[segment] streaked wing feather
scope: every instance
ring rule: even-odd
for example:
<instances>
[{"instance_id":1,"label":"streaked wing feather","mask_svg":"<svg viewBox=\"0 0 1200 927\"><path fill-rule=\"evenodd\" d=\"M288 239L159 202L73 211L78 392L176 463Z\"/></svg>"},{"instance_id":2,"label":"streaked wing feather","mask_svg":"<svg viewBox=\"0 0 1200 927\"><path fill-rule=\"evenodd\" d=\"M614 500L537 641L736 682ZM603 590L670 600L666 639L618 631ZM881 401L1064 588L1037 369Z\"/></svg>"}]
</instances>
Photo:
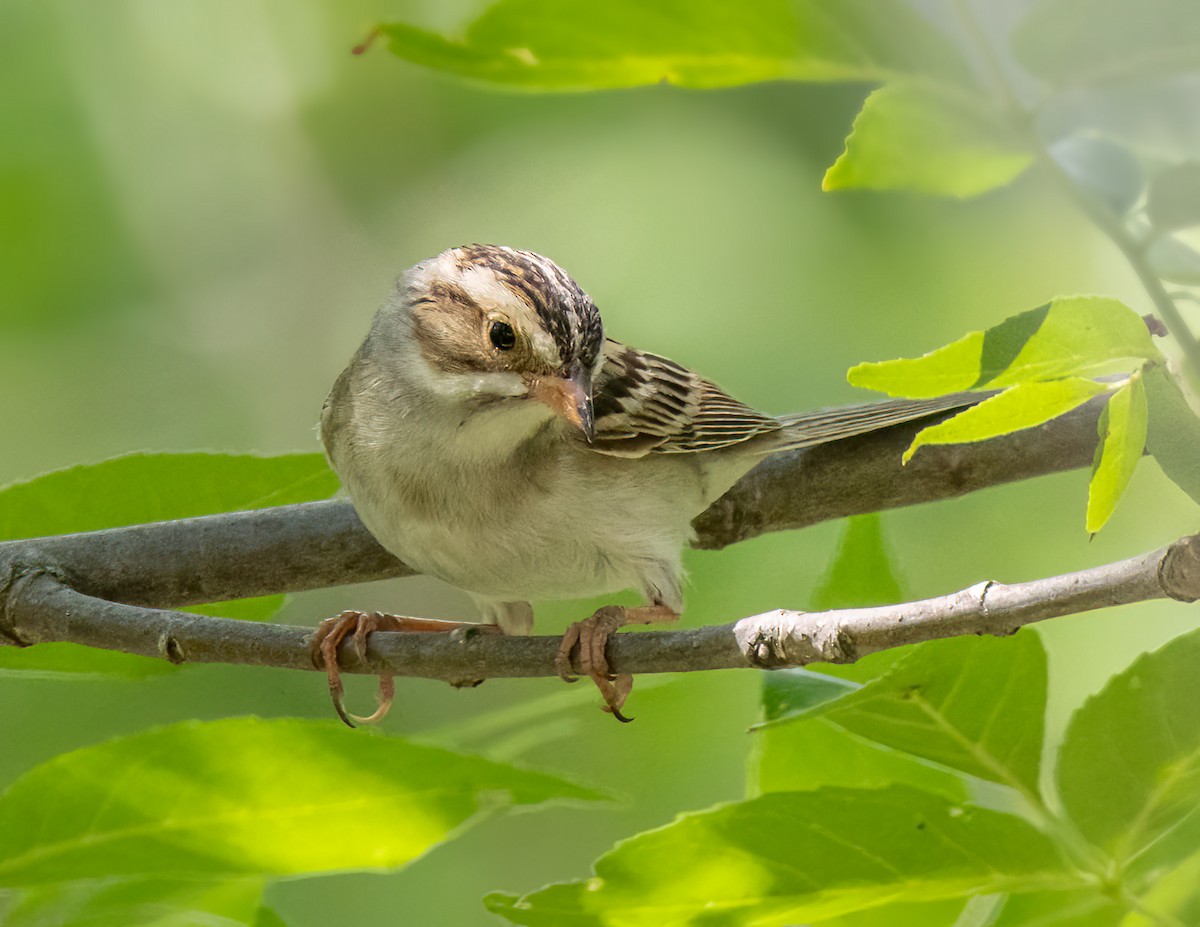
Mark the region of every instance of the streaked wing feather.
<instances>
[{"instance_id":1,"label":"streaked wing feather","mask_svg":"<svg viewBox=\"0 0 1200 927\"><path fill-rule=\"evenodd\" d=\"M727 395L719 387L674 362L609 340L605 346L605 361L594 385L594 412L596 423L595 450L615 456L638 457L650 453L690 453L722 448L781 429L778 420L758 412Z\"/></svg>"},{"instance_id":2,"label":"streaked wing feather","mask_svg":"<svg viewBox=\"0 0 1200 927\"><path fill-rule=\"evenodd\" d=\"M771 452L801 448L831 442L880 430L895 425L918 420L942 412L965 408L978 403L993 394L988 392L960 392L930 399L894 399L782 416L780 421L784 427L778 442L766 450Z\"/></svg>"}]
</instances>

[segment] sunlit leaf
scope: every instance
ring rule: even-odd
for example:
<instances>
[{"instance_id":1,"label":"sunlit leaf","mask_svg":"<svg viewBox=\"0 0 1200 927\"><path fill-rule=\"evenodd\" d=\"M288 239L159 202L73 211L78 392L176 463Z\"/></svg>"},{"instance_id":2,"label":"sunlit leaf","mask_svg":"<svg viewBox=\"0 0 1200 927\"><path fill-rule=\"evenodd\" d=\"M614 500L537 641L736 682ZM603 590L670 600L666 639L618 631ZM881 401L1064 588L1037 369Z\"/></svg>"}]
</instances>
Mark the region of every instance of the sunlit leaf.
<instances>
[{"instance_id":1,"label":"sunlit leaf","mask_svg":"<svg viewBox=\"0 0 1200 927\"><path fill-rule=\"evenodd\" d=\"M1057 770L1058 789L1066 810L1084 835L1113 856L1117 870L1145 873L1183 861L1200 847L1200 713L1195 709L1200 700L1200 631L1176 638L1155 652L1142 655L1074 713L1061 746Z\"/></svg>"},{"instance_id":2,"label":"sunlit leaf","mask_svg":"<svg viewBox=\"0 0 1200 927\"><path fill-rule=\"evenodd\" d=\"M1200 15L1193 0L1142 0L1136 4L1122 0L1044 0L1030 7L1030 13L1013 33L1012 46L1018 61L1033 73L1058 84L1117 82L1137 77L1161 75L1200 68Z\"/></svg>"},{"instance_id":3,"label":"sunlit leaf","mask_svg":"<svg viewBox=\"0 0 1200 927\"><path fill-rule=\"evenodd\" d=\"M1200 851L1187 858L1179 865L1167 872L1155 874L1147 890L1140 899L1143 910L1132 912L1126 920L1122 922L1121 927L1157 927L1164 923L1190 925L1200 923Z\"/></svg>"},{"instance_id":4,"label":"sunlit leaf","mask_svg":"<svg viewBox=\"0 0 1200 927\"><path fill-rule=\"evenodd\" d=\"M1078 887L1082 880L1067 868L1051 841L1022 818L948 801L904 786L873 790L828 788L813 792L777 793L683 817L668 826L625 840L596 862L594 879L554 885L520 898L495 894L486 900L491 910L521 925L612 925L652 927L710 923L723 925L809 923L897 900L924 902L998 892Z\"/></svg>"},{"instance_id":5,"label":"sunlit leaf","mask_svg":"<svg viewBox=\"0 0 1200 927\"><path fill-rule=\"evenodd\" d=\"M919 903L895 903L876 908L853 912L830 919L821 920L815 927L992 927L988 921L963 920L964 908L973 905L976 899L952 899L943 901ZM981 896L980 901L991 900L997 896Z\"/></svg>"},{"instance_id":6,"label":"sunlit leaf","mask_svg":"<svg viewBox=\"0 0 1200 927\"><path fill-rule=\"evenodd\" d=\"M1004 387L1034 380L1048 380L1070 376L1096 376L1130 368L1143 360L1162 358L1142 318L1116 299L1094 296L1057 297L1049 305L1022 312L985 331L974 332L923 357L860 364L847 372L850 384L882 391L894 396L925 398L964 389Z\"/></svg>"},{"instance_id":7,"label":"sunlit leaf","mask_svg":"<svg viewBox=\"0 0 1200 927\"><path fill-rule=\"evenodd\" d=\"M190 722L152 730L63 754L22 776L0 798L0 886L16 887L109 877L184 878L297 875L355 869L390 869L406 864L477 819L481 812L508 804L533 805L556 799L594 800L598 794L553 777L394 738L350 731L332 722L243 718L204 723Z\"/></svg>"},{"instance_id":8,"label":"sunlit leaf","mask_svg":"<svg viewBox=\"0 0 1200 927\"><path fill-rule=\"evenodd\" d=\"M1036 633L1025 631L1008 638L962 637L930 642L911 648L906 657L886 674L843 697L795 711L789 717L803 720L820 717L862 738L988 780L1029 792L1036 791L1040 762L1047 681L1045 652ZM777 722L786 726L789 715L781 715Z\"/></svg>"},{"instance_id":9,"label":"sunlit leaf","mask_svg":"<svg viewBox=\"0 0 1200 927\"><path fill-rule=\"evenodd\" d=\"M834 190L857 188L896 190L961 197L974 196L1010 182L1028 167L1033 157L1012 130L995 116L986 102L955 87L926 83L893 83L875 90L866 100L846 141L845 150L824 176L823 189Z\"/></svg>"},{"instance_id":10,"label":"sunlit leaf","mask_svg":"<svg viewBox=\"0 0 1200 927\"><path fill-rule=\"evenodd\" d=\"M1092 380L1072 377L1058 380L1024 383L1010 388L977 404L938 424L925 428L917 434L902 458L907 463L920 447L927 445L968 443L990 439L1044 423L1069 411L1107 390L1105 385Z\"/></svg>"},{"instance_id":11,"label":"sunlit leaf","mask_svg":"<svg viewBox=\"0 0 1200 927\"><path fill-rule=\"evenodd\" d=\"M1148 410L1147 448L1165 474L1195 501L1200 503L1200 422L1176 380L1164 366L1158 365L1147 370L1144 377L1147 396Z\"/></svg>"},{"instance_id":12,"label":"sunlit leaf","mask_svg":"<svg viewBox=\"0 0 1200 927\"><path fill-rule=\"evenodd\" d=\"M399 22L379 27L393 53L414 63L476 80L527 90L586 90L668 83L691 87L717 87L780 79L812 81L879 80L898 74L943 74L961 80L967 76L962 60L943 35L897 0L842 0L834 5L818 0L754 0L736 5L717 0L664 0L651 4L633 0L497 0L467 27L461 40Z\"/></svg>"},{"instance_id":13,"label":"sunlit leaf","mask_svg":"<svg viewBox=\"0 0 1200 927\"><path fill-rule=\"evenodd\" d=\"M1089 533L1095 533L1107 522L1124 492L1145 449L1147 432L1147 403L1145 387L1141 376L1135 376L1115 392L1107 402L1099 423L1100 442L1089 487L1086 527Z\"/></svg>"}]
</instances>

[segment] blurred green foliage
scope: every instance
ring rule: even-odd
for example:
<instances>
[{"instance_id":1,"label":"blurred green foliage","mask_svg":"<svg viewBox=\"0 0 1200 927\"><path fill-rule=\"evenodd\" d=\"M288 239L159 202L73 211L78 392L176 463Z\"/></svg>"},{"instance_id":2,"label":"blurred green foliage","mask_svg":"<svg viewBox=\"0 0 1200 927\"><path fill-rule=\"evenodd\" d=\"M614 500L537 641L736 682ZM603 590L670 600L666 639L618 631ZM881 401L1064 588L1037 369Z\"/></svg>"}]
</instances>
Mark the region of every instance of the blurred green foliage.
<instances>
[{"instance_id":1,"label":"blurred green foliage","mask_svg":"<svg viewBox=\"0 0 1200 927\"><path fill-rule=\"evenodd\" d=\"M1188 167L1197 160L1196 11L1188 1L973 4L976 27L1000 61L981 55L956 1L951 5L763 0L742 8L721 4L502 0L495 4L14 0L0 8L0 373L8 425L0 482L135 450L315 451L312 428L325 393L402 268L458 242L491 241L536 249L558 260L594 296L612 333L683 361L760 407L782 413L851 399L842 372L863 360L909 356L1063 294L1103 292L1142 313L1155 307L1094 224L1065 197L1055 169L1107 214L1130 222L1161 275L1187 282L1197 266ZM228 798L247 828L274 800L294 800L326 823L347 821L321 865L244 867L255 853L303 853L309 833L282 841L226 833L242 871L256 874L221 889L172 881L66 884L0 900L0 916L14 923L171 923L184 908L216 923L491 923L480 898L522 923L633 923L624 912L653 899L682 918L828 917L841 926L972 923L1134 924L1125 890L1155 911L1148 923L1188 923L1195 915L1195 860L1177 840L1141 869L1143 850L1172 820L1187 820L1195 794L1189 636L1107 680L1149 650L1196 623L1178 604L1137 606L1048 624L1013 640L945 644L972 652L936 660L937 649L883 654L817 681L814 672L778 677L777 706L810 707L748 736L760 713L755 674L704 674L637 686L635 725L617 726L595 709L593 697L548 680L490 681L475 691L402 683L387 728L453 748L517 760L628 796L625 805L485 821L399 873L344 875L269 885L262 908L259 873L361 867L372 846L405 846L406 860L452 831L455 814L415 844L413 821L395 803L418 780L420 746L342 734L311 754L320 774L306 781L295 742L221 737L245 713L328 716L325 686L317 676L251 668L193 667L154 680L0 674L0 807L14 808L30 783L78 767L82 780L51 789L98 820L107 799L76 790L107 756L132 783L166 781L137 738L208 738L198 755L245 768ZM863 601L899 597L882 534L897 552L910 596L934 595L990 577L1032 579L1138 553L1193 529L1195 508L1152 462L1141 463L1128 499L1091 543L1078 518L1087 474L1064 475L853 524L832 567L837 526L765 538L722 552L694 552L685 625L729 620L780 606L839 605L830 582L857 589ZM423 579L294 596L282 619L307 623L351 605L451 617L470 613L465 597ZM1157 367L1146 372L1151 447L1178 484L1195 493L1194 426L1185 397ZM156 515L136 492L153 474L108 500L104 483L68 479L60 495L76 522L45 520L46 531ZM375 54L348 53L380 21L392 51L472 79L526 89L640 88L598 95L502 95ZM1071 890L1089 877L1074 823L1131 866L1115 891ZM1000 71L1037 102L1029 124L1017 129L987 112ZM225 778L182 763L165 747L170 776L186 774L195 803L220 801ZM1056 786L1065 809L1051 837L1033 828L1009 791L1052 812ZM803 870L777 871L778 859L801 852L831 891L825 900L797 902L811 881ZM1160 709L1138 690L1178 692L1185 725L1157 724ZM539 607L539 628L552 632L599 602ZM870 887L838 881L867 849L881 864ZM916 809L967 851L928 850L931 828L906 827ZM909 730L916 673L934 695L921 708L937 725ZM330 795L375 795L379 813L361 819ZM908 900L880 910L840 913L919 884ZM750 801L699 812L606 851L682 812L755 795ZM749 79L884 82L732 86ZM1146 759L1132 775L1116 770L1127 744ZM137 735L147 726L186 718L215 722ZM1147 793L1154 770L1172 770L1171 789ZM1093 729L1120 732L1122 745L1104 753ZM1091 820L1088 809L1113 801L1128 811ZM4 839L27 840L25 811ZM1029 158L1030 133L1044 140L1046 157ZM486 762L448 753L435 766ZM732 907L701 913L704 902L721 895ZM603 882L578 882L595 858ZM696 94L657 83L730 89Z\"/></svg>"}]
</instances>

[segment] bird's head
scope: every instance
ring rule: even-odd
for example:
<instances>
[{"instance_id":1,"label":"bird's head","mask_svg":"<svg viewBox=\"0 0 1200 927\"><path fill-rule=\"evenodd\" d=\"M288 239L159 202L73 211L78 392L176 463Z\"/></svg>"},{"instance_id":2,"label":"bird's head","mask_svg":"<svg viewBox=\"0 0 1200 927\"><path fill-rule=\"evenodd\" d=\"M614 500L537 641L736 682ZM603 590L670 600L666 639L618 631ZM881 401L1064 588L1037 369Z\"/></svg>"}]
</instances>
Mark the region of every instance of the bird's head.
<instances>
[{"instance_id":1,"label":"bird's head","mask_svg":"<svg viewBox=\"0 0 1200 927\"><path fill-rule=\"evenodd\" d=\"M377 316L372 336L389 343L404 340L406 349L393 355L421 369L417 374L428 388L450 400L482 408L533 402L531 409L548 409L581 432L589 441L593 439L592 379L601 362L604 338L600 314L587 294L557 265L539 254L491 245L467 245L446 251L413 267L402 278L398 298Z\"/></svg>"}]
</instances>

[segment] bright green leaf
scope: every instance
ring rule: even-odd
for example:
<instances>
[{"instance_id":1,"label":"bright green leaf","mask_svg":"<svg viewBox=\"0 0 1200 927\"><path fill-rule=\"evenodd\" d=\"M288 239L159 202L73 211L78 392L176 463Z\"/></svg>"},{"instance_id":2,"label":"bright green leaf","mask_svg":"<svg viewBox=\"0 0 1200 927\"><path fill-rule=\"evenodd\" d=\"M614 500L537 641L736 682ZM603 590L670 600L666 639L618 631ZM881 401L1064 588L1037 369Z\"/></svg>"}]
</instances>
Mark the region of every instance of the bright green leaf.
<instances>
[{"instance_id":1,"label":"bright green leaf","mask_svg":"<svg viewBox=\"0 0 1200 927\"><path fill-rule=\"evenodd\" d=\"M3 924L9 927L180 927L257 927L255 919L260 908L263 886L262 879L224 879L217 882L120 880L109 879L39 887L21 893L13 907L5 913Z\"/></svg>"},{"instance_id":2,"label":"bright green leaf","mask_svg":"<svg viewBox=\"0 0 1200 927\"><path fill-rule=\"evenodd\" d=\"M1133 912L1121 923L1121 927L1157 927L1164 923L1190 925L1200 923L1200 853L1196 853L1166 873L1155 873L1147 890L1140 898L1144 913Z\"/></svg>"},{"instance_id":3,"label":"bright green leaf","mask_svg":"<svg viewBox=\"0 0 1200 927\"><path fill-rule=\"evenodd\" d=\"M1098 532L1108 520L1125 490L1145 450L1147 431L1147 403L1145 387L1141 376L1135 376L1113 394L1106 405L1098 426L1100 442L1089 486L1086 526L1089 533Z\"/></svg>"},{"instance_id":4,"label":"bright green leaf","mask_svg":"<svg viewBox=\"0 0 1200 927\"><path fill-rule=\"evenodd\" d=\"M490 909L521 925L656 927L709 923L722 925L808 923L888 903L900 897L915 903L997 892L1079 887L1081 878L1068 870L1051 841L1021 818L954 802L905 787L894 786L877 790L828 788L813 792L776 793L686 816L667 826L623 841L595 863L596 877L584 882L554 885L520 898L493 894L486 900Z\"/></svg>"},{"instance_id":5,"label":"bright green leaf","mask_svg":"<svg viewBox=\"0 0 1200 927\"><path fill-rule=\"evenodd\" d=\"M827 172L822 185L825 190L853 189L902 190L960 197L974 196L1010 182L1028 167L1033 157L1012 129L997 118L984 100L950 86L912 82L889 84L874 91L866 100L847 140L845 150Z\"/></svg>"},{"instance_id":6,"label":"bright green leaf","mask_svg":"<svg viewBox=\"0 0 1200 927\"><path fill-rule=\"evenodd\" d=\"M920 447L927 445L968 443L986 440L1045 423L1081 405L1108 389L1105 385L1092 380L1071 377L1047 382L1030 382L1011 387L979 403L938 424L925 428L917 434L903 456L904 463L908 461Z\"/></svg>"},{"instance_id":7,"label":"bright green leaf","mask_svg":"<svg viewBox=\"0 0 1200 927\"><path fill-rule=\"evenodd\" d=\"M1031 12L1013 33L1013 50L1020 63L1037 76L1061 85L1113 82L1156 76L1200 68L1200 12L1194 0L1141 0L1135 4L1124 0L1043 0L1031 7Z\"/></svg>"},{"instance_id":8,"label":"bright green leaf","mask_svg":"<svg viewBox=\"0 0 1200 927\"><path fill-rule=\"evenodd\" d=\"M326 498L338 490L338 481L320 454L288 454L270 457L239 454L192 453L135 453L88 465L74 466L0 488L0 539L17 539L91 531L133 524L280 505Z\"/></svg>"},{"instance_id":9,"label":"bright green leaf","mask_svg":"<svg viewBox=\"0 0 1200 927\"><path fill-rule=\"evenodd\" d=\"M821 921L813 927L992 927L990 921L964 918L966 907L978 907L976 899L961 900L952 899L943 901L920 903L895 903L876 908L854 912L831 919ZM978 901L987 902L998 896L980 896Z\"/></svg>"},{"instance_id":10,"label":"bright green leaf","mask_svg":"<svg viewBox=\"0 0 1200 927\"><path fill-rule=\"evenodd\" d=\"M468 26L462 39L448 37L399 22L379 27L394 54L420 65L511 88L547 91L589 90L668 83L697 88L718 87L781 79L816 81L881 80L899 74L938 74L962 81L968 74L958 53L941 33L896 0L840 0L835 5L818 0L754 0L736 5L717 0L664 0L651 4L633 0L497 0Z\"/></svg>"},{"instance_id":11,"label":"bright green leaf","mask_svg":"<svg viewBox=\"0 0 1200 927\"><path fill-rule=\"evenodd\" d=\"M204 605L188 606L182 610L201 614L253 621L266 621L277 615L287 600L285 595L270 595Z\"/></svg>"},{"instance_id":12,"label":"bright green leaf","mask_svg":"<svg viewBox=\"0 0 1200 927\"><path fill-rule=\"evenodd\" d=\"M918 358L904 358L885 361L860 363L847 372L848 382L853 386L885 392L892 396L901 396L911 398L929 398L972 388L980 381L980 362L985 340L985 331L969 333L961 339Z\"/></svg>"},{"instance_id":13,"label":"bright green leaf","mask_svg":"<svg viewBox=\"0 0 1200 927\"><path fill-rule=\"evenodd\" d=\"M201 878L298 875L355 869L388 870L408 863L479 818L481 812L507 804L534 805L557 799L596 800L598 794L553 777L390 737L350 731L332 722L242 718L204 723L190 722L147 731L62 755L26 773L0 797L0 886L18 887L106 877Z\"/></svg>"},{"instance_id":14,"label":"bright green leaf","mask_svg":"<svg viewBox=\"0 0 1200 927\"><path fill-rule=\"evenodd\" d=\"M1116 299L1094 296L1057 297L1049 305L1017 314L983 332L972 332L955 342L922 357L861 364L848 371L850 384L910 398L925 398L959 390L1005 387L1035 380L1049 380L1070 376L1095 376L1130 369L1139 361L1162 359L1142 318Z\"/></svg>"},{"instance_id":15,"label":"bright green leaf","mask_svg":"<svg viewBox=\"0 0 1200 927\"><path fill-rule=\"evenodd\" d=\"M1147 448L1165 474L1195 501L1200 503L1200 422L1176 380L1164 366L1156 365L1147 370L1144 377L1148 404L1148 427L1146 439Z\"/></svg>"},{"instance_id":16,"label":"bright green leaf","mask_svg":"<svg viewBox=\"0 0 1200 927\"><path fill-rule=\"evenodd\" d=\"M1073 714L1062 744L1057 769L1058 790L1066 810L1085 837L1111 854L1118 871L1152 872L1161 866L1176 864L1200 847L1200 713L1195 709L1200 700L1200 631L1176 638L1155 652L1142 655Z\"/></svg>"},{"instance_id":17,"label":"bright green leaf","mask_svg":"<svg viewBox=\"0 0 1200 927\"><path fill-rule=\"evenodd\" d=\"M1160 170L1152 176L1149 187L1146 210L1147 216L1156 228L1164 230L1173 230L1200 224L1200 161L1193 160L1171 165Z\"/></svg>"},{"instance_id":18,"label":"bright green leaf","mask_svg":"<svg viewBox=\"0 0 1200 927\"><path fill-rule=\"evenodd\" d=\"M1047 682L1046 655L1037 634L1026 631L1008 638L962 637L930 642L914 647L891 671L848 695L792 713L798 719L822 718L861 738L976 776L1028 792L1037 791Z\"/></svg>"}]
</instances>

